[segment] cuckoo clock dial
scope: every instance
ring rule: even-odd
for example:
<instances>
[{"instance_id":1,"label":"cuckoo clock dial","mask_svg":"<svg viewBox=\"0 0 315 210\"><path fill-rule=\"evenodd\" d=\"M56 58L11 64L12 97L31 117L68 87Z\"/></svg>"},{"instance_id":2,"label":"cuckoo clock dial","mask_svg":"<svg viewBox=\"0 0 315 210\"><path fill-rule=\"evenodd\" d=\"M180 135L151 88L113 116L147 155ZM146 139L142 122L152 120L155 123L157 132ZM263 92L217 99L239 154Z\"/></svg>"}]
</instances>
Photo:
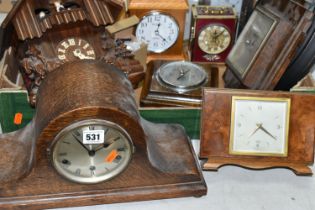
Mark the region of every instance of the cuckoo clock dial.
<instances>
[{"instance_id":1,"label":"cuckoo clock dial","mask_svg":"<svg viewBox=\"0 0 315 210\"><path fill-rule=\"evenodd\" d=\"M96 59L95 51L91 45L91 44L86 41L86 40L79 38L67 38L60 42L57 47L57 51L58 59L65 62L73 61L78 60L82 60L87 59L92 60Z\"/></svg>"}]
</instances>

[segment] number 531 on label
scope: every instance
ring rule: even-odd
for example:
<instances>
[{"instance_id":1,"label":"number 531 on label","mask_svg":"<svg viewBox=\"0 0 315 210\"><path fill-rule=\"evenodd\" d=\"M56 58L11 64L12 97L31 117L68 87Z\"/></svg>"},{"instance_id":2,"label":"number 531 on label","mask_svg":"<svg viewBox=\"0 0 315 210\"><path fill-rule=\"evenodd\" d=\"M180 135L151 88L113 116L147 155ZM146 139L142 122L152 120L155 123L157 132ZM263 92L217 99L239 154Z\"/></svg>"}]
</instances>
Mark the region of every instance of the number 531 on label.
<instances>
[{"instance_id":1,"label":"number 531 on label","mask_svg":"<svg viewBox=\"0 0 315 210\"><path fill-rule=\"evenodd\" d=\"M87 131L83 131L83 144L103 144L104 142L104 132L105 134L104 130L85 130Z\"/></svg>"}]
</instances>

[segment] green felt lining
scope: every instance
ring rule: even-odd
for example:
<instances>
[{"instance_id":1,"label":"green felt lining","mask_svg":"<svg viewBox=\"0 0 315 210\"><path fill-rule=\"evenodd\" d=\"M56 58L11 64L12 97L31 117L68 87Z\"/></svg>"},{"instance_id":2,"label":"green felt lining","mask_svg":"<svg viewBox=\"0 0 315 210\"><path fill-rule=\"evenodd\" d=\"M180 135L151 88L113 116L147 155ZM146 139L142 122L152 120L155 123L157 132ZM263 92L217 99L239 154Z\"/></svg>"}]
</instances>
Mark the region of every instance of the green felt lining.
<instances>
[{"instance_id":1,"label":"green felt lining","mask_svg":"<svg viewBox=\"0 0 315 210\"><path fill-rule=\"evenodd\" d=\"M8 133L22 128L31 121L35 111L33 108L31 108L27 100L27 93L22 91L20 92L7 92L0 92L0 120L1 126L3 133ZM200 131L200 115L201 113L200 109L171 109L140 109L140 113L143 118L149 121L157 123L174 123L182 125L191 139L199 139ZM21 125L15 125L13 121L16 113L23 113L23 120Z\"/></svg>"}]
</instances>

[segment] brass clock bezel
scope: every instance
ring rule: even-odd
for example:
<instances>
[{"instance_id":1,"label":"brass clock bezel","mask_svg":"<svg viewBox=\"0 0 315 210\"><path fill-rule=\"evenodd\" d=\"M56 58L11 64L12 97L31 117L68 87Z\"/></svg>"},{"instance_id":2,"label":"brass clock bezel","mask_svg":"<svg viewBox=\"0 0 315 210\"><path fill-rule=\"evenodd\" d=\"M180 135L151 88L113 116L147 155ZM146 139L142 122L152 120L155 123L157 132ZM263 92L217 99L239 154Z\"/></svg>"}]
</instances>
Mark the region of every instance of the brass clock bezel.
<instances>
[{"instance_id":1,"label":"brass clock bezel","mask_svg":"<svg viewBox=\"0 0 315 210\"><path fill-rule=\"evenodd\" d=\"M138 40L137 33L139 26L143 20L149 16L154 15L163 15L167 16L171 19L176 23L177 36L175 41L167 48L162 50L157 50L153 51L148 48L148 52L160 54L158 53L162 53L166 51L176 44L180 35L179 33L180 31L179 24L177 20L170 14L169 13L157 10L152 10L152 11L145 13L145 15L141 18L137 27L135 31L135 34Z\"/></svg>"},{"instance_id":2,"label":"brass clock bezel","mask_svg":"<svg viewBox=\"0 0 315 210\"><path fill-rule=\"evenodd\" d=\"M231 124L230 133L229 150L229 154L234 155L241 155L260 156L264 156L283 157L287 157L288 155L288 147L289 131L290 117L291 103L291 99L289 98L282 98L262 97L236 96L232 96L231 113ZM286 126L285 131L284 149L284 153L280 153L260 152L246 152L234 151L233 148L234 142L235 120L236 115L235 114L236 108L235 110L236 101L238 100L246 100L257 101L278 102L283 102L287 103L286 117L285 126Z\"/></svg>"},{"instance_id":3,"label":"brass clock bezel","mask_svg":"<svg viewBox=\"0 0 315 210\"><path fill-rule=\"evenodd\" d=\"M201 51L207 54L212 55L217 55L222 53L226 50L228 49L232 42L232 38L230 30L224 25L223 24L211 23L212 24L208 24L203 27L200 31L197 38L198 47L199 47ZM200 45L200 41L199 38L201 35L201 33L211 26L217 26L221 27L225 29L225 31L227 31L229 35L229 41L227 45L223 48L222 49L215 52L212 52L204 50Z\"/></svg>"},{"instance_id":4,"label":"brass clock bezel","mask_svg":"<svg viewBox=\"0 0 315 210\"><path fill-rule=\"evenodd\" d=\"M127 131L117 124L116 123L101 119L88 119L86 120L78 121L66 127L59 132L54 139L51 144L48 150L48 154L50 159L51 164L57 173L62 177L70 181L81 184L94 184L107 181L113 179L124 171L129 165L132 159L132 156L135 150L135 148L131 138ZM65 135L71 131L83 126L90 126L93 125L103 125L110 128L118 131L124 136L128 143L129 151L130 151L128 155L127 160L117 168L109 173L108 173L103 176L91 178L92 177L83 178L85 177L79 177L69 173L65 173L64 170L55 163L57 161L55 155L55 151L56 145L59 140L62 140Z\"/></svg>"}]
</instances>

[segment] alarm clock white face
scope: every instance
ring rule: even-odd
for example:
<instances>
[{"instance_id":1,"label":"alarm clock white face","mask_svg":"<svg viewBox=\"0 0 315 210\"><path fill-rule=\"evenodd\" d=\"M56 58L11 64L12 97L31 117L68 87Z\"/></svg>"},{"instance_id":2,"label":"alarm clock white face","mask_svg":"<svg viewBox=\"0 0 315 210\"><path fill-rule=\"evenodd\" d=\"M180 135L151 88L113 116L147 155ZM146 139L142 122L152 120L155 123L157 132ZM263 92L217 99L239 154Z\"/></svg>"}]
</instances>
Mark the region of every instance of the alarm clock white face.
<instances>
[{"instance_id":1,"label":"alarm clock white face","mask_svg":"<svg viewBox=\"0 0 315 210\"><path fill-rule=\"evenodd\" d=\"M177 23L175 19L168 15L158 12L153 12L145 16L144 16L138 25L136 31L136 36L138 40L142 40L148 44L148 49L150 52L161 53L165 51L175 44L178 38L179 34L179 28Z\"/></svg>"},{"instance_id":2,"label":"alarm clock white face","mask_svg":"<svg viewBox=\"0 0 315 210\"><path fill-rule=\"evenodd\" d=\"M231 130L230 137L231 138L230 145L230 154L249 155L274 156L287 156L289 122L290 104L290 99L268 98L240 97L233 97L232 108Z\"/></svg>"}]
</instances>

